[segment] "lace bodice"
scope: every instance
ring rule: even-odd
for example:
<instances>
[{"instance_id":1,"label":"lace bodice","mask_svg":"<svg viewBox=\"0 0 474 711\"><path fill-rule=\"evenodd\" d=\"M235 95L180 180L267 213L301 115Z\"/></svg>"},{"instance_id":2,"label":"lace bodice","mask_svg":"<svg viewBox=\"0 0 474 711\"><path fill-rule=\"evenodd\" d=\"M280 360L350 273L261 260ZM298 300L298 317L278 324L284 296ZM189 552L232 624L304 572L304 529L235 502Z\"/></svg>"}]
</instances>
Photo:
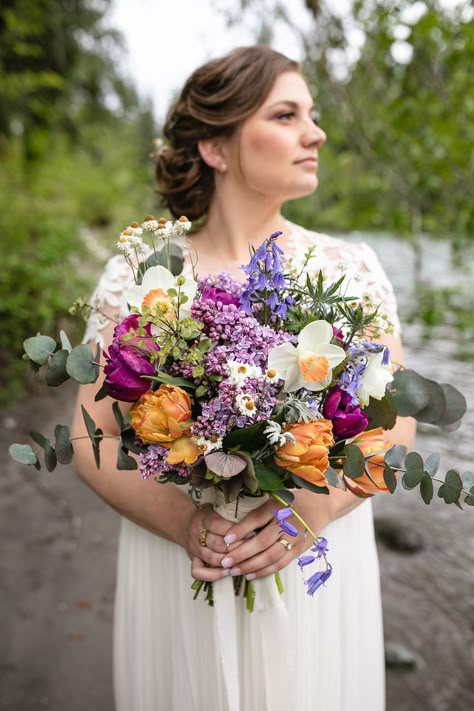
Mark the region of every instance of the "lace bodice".
<instances>
[{"instance_id":1,"label":"lace bodice","mask_svg":"<svg viewBox=\"0 0 474 711\"><path fill-rule=\"evenodd\" d=\"M309 230L288 222L290 230L286 255L298 270L304 263L306 253L310 247L315 248L306 269L311 273L322 271L328 283L334 282L345 273L347 293L359 299L368 308L381 305L380 313L386 316L393 328L392 335L399 335L401 330L397 312L397 304L393 289L374 251L365 243L353 243ZM119 254L111 258L106 264L90 302L94 309L88 321L83 342L94 341L104 347L102 332L109 322L108 318L99 312L106 306L116 312L117 319L126 317L127 313L124 294L133 283L133 275L123 256ZM186 276L190 276L190 265L185 261L183 272Z\"/></svg>"}]
</instances>

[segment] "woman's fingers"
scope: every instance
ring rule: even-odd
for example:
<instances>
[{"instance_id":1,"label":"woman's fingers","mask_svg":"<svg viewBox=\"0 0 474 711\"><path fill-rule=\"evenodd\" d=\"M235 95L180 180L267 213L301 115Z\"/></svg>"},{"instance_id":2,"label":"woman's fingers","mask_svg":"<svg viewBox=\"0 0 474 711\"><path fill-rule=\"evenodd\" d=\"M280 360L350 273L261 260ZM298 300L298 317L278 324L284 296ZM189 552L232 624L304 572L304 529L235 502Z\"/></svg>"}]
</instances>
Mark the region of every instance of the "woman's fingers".
<instances>
[{"instance_id":1,"label":"woman's fingers","mask_svg":"<svg viewBox=\"0 0 474 711\"><path fill-rule=\"evenodd\" d=\"M247 514L241 522L233 524L224 535L224 541L230 544L244 539L256 529L266 526L274 517L272 511L280 507L277 503L272 499L261 506Z\"/></svg>"},{"instance_id":2,"label":"woman's fingers","mask_svg":"<svg viewBox=\"0 0 474 711\"><path fill-rule=\"evenodd\" d=\"M268 550L280 537L281 533L276 525L269 524L265 527L256 535L246 540L236 547L228 552L222 559L221 563L223 567L230 568L234 568L240 566L242 562L255 557Z\"/></svg>"},{"instance_id":3,"label":"woman's fingers","mask_svg":"<svg viewBox=\"0 0 474 711\"><path fill-rule=\"evenodd\" d=\"M191 570L192 577L196 580L213 582L229 575L229 570L221 567L211 567L207 566L205 561L194 555L192 559Z\"/></svg>"}]
</instances>

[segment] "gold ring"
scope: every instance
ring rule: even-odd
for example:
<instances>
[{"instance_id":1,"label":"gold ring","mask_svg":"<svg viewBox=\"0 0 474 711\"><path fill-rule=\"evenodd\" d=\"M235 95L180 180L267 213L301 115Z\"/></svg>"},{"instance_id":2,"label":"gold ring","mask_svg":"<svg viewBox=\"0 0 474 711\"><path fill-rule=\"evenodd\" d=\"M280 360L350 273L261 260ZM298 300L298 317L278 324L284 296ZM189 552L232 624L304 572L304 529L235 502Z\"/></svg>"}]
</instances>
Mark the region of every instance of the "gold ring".
<instances>
[{"instance_id":1,"label":"gold ring","mask_svg":"<svg viewBox=\"0 0 474 711\"><path fill-rule=\"evenodd\" d=\"M201 547L207 547L207 542L206 542L208 531L205 529L204 529L200 532L199 537L199 543Z\"/></svg>"},{"instance_id":2,"label":"gold ring","mask_svg":"<svg viewBox=\"0 0 474 711\"><path fill-rule=\"evenodd\" d=\"M289 551L290 550L293 548L293 544L283 538L279 538L278 541L280 543Z\"/></svg>"}]
</instances>

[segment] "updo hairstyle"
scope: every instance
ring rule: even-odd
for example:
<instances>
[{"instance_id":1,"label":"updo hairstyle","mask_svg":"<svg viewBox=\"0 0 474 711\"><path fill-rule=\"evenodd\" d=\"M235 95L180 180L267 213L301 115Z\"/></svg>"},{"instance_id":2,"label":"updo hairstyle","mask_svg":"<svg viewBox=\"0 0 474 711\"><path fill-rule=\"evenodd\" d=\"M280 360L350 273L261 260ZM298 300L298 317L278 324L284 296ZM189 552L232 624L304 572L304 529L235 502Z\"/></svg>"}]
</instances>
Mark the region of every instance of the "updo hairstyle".
<instances>
[{"instance_id":1,"label":"updo hairstyle","mask_svg":"<svg viewBox=\"0 0 474 711\"><path fill-rule=\"evenodd\" d=\"M167 142L156 157L156 174L159 192L165 205L176 218L184 214L191 220L196 220L207 213L214 193L214 170L203 161L198 150L198 141L211 138L231 136L235 129L258 109L265 101L277 77L286 71L299 71L299 64L266 46L250 46L236 49L224 57L210 61L194 71L186 83L179 97L169 110L163 131Z\"/></svg>"}]
</instances>

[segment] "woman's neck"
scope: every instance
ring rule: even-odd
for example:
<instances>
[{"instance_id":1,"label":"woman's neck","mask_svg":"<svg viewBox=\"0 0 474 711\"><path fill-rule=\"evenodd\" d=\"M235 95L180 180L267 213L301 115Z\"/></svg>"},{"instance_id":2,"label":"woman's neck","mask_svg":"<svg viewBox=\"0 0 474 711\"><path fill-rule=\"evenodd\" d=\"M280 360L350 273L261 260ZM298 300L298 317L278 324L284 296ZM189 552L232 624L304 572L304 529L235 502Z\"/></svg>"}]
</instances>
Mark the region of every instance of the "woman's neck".
<instances>
[{"instance_id":1,"label":"woman's neck","mask_svg":"<svg viewBox=\"0 0 474 711\"><path fill-rule=\"evenodd\" d=\"M281 203L262 200L259 196L252 196L248 195L238 198L238 191L225 195L229 191L219 190L214 197L205 225L192 238L192 243L200 259L206 259L223 263L247 263L249 256L249 245L257 246L274 232L279 230L283 233L279 241L283 248L289 236L288 226L280 211Z\"/></svg>"}]
</instances>

